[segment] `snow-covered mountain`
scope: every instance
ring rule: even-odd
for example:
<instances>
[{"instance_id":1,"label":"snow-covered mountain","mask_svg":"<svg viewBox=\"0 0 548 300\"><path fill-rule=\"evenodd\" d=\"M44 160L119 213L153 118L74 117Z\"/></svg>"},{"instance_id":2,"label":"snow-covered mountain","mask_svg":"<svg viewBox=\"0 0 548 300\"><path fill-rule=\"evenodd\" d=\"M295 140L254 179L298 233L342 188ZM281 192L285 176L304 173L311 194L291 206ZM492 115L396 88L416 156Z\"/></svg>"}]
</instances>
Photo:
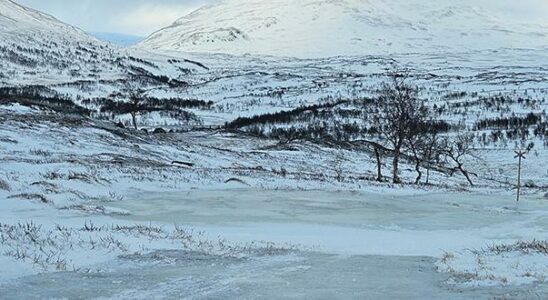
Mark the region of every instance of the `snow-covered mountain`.
<instances>
[{"instance_id":1,"label":"snow-covered mountain","mask_svg":"<svg viewBox=\"0 0 548 300\"><path fill-rule=\"evenodd\" d=\"M91 37L81 30L60 21L51 16L23 6L9 0L0 0L0 75L0 82L2 76L10 82L33 80L33 84L47 83L54 79L59 80L66 78L91 78L99 76L99 72L119 72L115 62L120 52L108 44ZM36 81L38 76L41 82Z\"/></svg>"},{"instance_id":2,"label":"snow-covered mountain","mask_svg":"<svg viewBox=\"0 0 548 300\"><path fill-rule=\"evenodd\" d=\"M161 88L185 88L188 84L190 75L208 69L198 62L190 61L145 52L138 49L130 49L119 47L110 43L101 41L70 25L63 23L51 16L23 6L9 0L0 0L0 102L11 103L19 101L51 107L61 103L75 111L99 114L108 101L126 101L128 93L138 90L153 90ZM170 111L171 115L163 114L162 124L186 122L193 116L185 113L184 118Z\"/></svg>"},{"instance_id":3,"label":"snow-covered mountain","mask_svg":"<svg viewBox=\"0 0 548 300\"><path fill-rule=\"evenodd\" d=\"M448 0L429 1L421 0L306 0L299 1L287 0L226 0L219 4L204 7L178 20L170 26L154 33L139 45L143 48L195 52L216 52L234 54L243 54L247 53L307 57L329 56L349 54L353 55L403 53L436 53L442 51L459 51L504 48L543 48L548 46L548 23L536 20L526 21L513 15L502 5L504 1L479 0L452 1Z\"/></svg>"},{"instance_id":4,"label":"snow-covered mountain","mask_svg":"<svg viewBox=\"0 0 548 300\"><path fill-rule=\"evenodd\" d=\"M47 14L22 6L10 0L0 0L0 83L22 83L43 84L76 78L83 79L95 78L108 73L122 73L116 61L121 55L118 49L109 44L95 39L79 29L64 23Z\"/></svg>"},{"instance_id":5,"label":"snow-covered mountain","mask_svg":"<svg viewBox=\"0 0 548 300\"><path fill-rule=\"evenodd\" d=\"M10 0L0 0L0 30L3 36L12 38L12 42L23 39L25 42L28 37L24 35L35 35L35 41L47 38L53 39L76 40L91 42L89 36L79 29L61 22L52 16L26 7L20 5ZM6 43L6 38L2 40Z\"/></svg>"},{"instance_id":6,"label":"snow-covered mountain","mask_svg":"<svg viewBox=\"0 0 548 300\"><path fill-rule=\"evenodd\" d=\"M193 72L195 68L203 69L193 63L188 63L183 60L170 60L170 57L149 54L138 49L126 49L98 39L73 26L64 23L49 15L18 4L10 0L0 0L0 87L25 86L46 86L62 93L87 97L108 95L131 83L139 84L141 88L180 84L188 74Z\"/></svg>"}]
</instances>

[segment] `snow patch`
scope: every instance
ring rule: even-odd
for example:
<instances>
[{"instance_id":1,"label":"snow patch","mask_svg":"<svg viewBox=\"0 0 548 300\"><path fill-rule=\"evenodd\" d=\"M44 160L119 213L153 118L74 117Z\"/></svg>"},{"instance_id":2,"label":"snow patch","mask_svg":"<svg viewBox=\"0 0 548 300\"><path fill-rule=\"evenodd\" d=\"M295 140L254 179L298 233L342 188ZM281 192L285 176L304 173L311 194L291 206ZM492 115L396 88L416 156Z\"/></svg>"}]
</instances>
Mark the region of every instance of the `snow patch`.
<instances>
[{"instance_id":1,"label":"snow patch","mask_svg":"<svg viewBox=\"0 0 548 300\"><path fill-rule=\"evenodd\" d=\"M469 286L524 285L522 284L544 283L548 275L548 241L531 241L529 242L520 242L509 245L497 245L481 250L466 250L462 252L454 253L446 253L438 260L437 265L438 271L448 273L452 276L448 282L452 284L459 284Z\"/></svg>"}]
</instances>

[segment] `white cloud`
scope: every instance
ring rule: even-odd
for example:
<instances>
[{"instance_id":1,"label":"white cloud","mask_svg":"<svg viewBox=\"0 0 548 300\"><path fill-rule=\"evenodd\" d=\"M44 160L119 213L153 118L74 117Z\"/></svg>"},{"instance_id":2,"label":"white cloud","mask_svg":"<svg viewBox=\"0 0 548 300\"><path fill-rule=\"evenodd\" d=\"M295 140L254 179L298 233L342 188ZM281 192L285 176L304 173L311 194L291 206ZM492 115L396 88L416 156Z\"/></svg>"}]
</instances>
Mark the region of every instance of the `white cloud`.
<instances>
[{"instance_id":1,"label":"white cloud","mask_svg":"<svg viewBox=\"0 0 548 300\"><path fill-rule=\"evenodd\" d=\"M65 22L79 27L90 32L114 32L141 36L145 36L161 28L169 25L179 18L205 4L216 2L217 0L100 0L15 0L16 2L50 14Z\"/></svg>"},{"instance_id":2,"label":"white cloud","mask_svg":"<svg viewBox=\"0 0 548 300\"><path fill-rule=\"evenodd\" d=\"M148 34L167 26L171 25L174 21L198 8L200 6L194 5L155 4L145 4L131 10L126 13L116 17L111 20L113 26L122 32L139 35Z\"/></svg>"},{"instance_id":3,"label":"white cloud","mask_svg":"<svg viewBox=\"0 0 548 300\"><path fill-rule=\"evenodd\" d=\"M222 0L76 0L14 0L20 3L51 14L63 21L91 32L114 32L144 36L171 24L177 19L205 4L218 2ZM504 19L510 22L535 23L548 25L548 0L453 0L484 8L487 12L491 12L496 15L502 15ZM409 1L407 0L384 0L388 1ZM422 0L426 1L438 1L436 0Z\"/></svg>"}]
</instances>

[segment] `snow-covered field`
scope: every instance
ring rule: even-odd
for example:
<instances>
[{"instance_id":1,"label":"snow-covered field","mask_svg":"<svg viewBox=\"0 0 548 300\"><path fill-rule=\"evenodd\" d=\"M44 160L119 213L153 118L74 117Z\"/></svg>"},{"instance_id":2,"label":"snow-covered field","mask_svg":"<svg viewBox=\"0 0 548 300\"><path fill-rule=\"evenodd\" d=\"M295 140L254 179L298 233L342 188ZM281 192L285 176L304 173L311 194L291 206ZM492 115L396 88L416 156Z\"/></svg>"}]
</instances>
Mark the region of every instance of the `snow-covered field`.
<instances>
[{"instance_id":1,"label":"snow-covered field","mask_svg":"<svg viewBox=\"0 0 548 300\"><path fill-rule=\"evenodd\" d=\"M419 298L446 299L538 298L546 293L546 219L547 165L548 153L542 139L530 138L536 144L523 163L523 201L517 206L513 197L517 163L513 150L524 143L513 139L478 146L465 162L470 171L478 174L471 189L462 176L432 172L429 185L395 185L375 183L375 164L370 153L361 149L339 149L306 141L282 144L277 140L251 138L245 134L214 129L164 134L149 134L115 127L115 122L128 116L111 119L84 118L12 104L0 106L0 211L0 294L7 299L38 298L280 298ZM214 101L214 109L193 111L207 125L220 125L237 117L286 110L331 99L373 96L389 62L386 58L364 57L306 60L195 54L187 56L210 67L199 67L187 78L191 85L184 88L160 86L146 91L150 96L192 98ZM463 54L452 57L450 61L423 55L398 57L399 64L411 66L415 81L425 87L422 94L446 109L439 118L472 128L479 119L501 117L513 112L519 116L546 110L546 69L535 64L543 53L523 50L530 55L515 67L511 58L517 51L496 54L502 60L490 61L484 53L474 53L484 58L485 66ZM78 100L109 95L121 88L117 83L99 81L83 84L85 88L53 84L50 88ZM142 128L177 128L181 121L152 114L138 117ZM134 50L140 56L166 67L167 57ZM403 162L402 179L409 184L416 176L409 162ZM512 99L499 106L489 106L489 96ZM382 168L389 175L388 160ZM511 100L523 97L531 102Z\"/></svg>"},{"instance_id":2,"label":"snow-covered field","mask_svg":"<svg viewBox=\"0 0 548 300\"><path fill-rule=\"evenodd\" d=\"M81 30L9 0L0 0L0 299L386 299L544 299L548 293L548 86L547 21L511 19L493 1L437 1L438 8L423 0L398 3L383 0L301 1L230 0L192 13L134 47L122 48L94 39ZM368 105L378 96L380 86L395 69L407 72L434 120L446 123L450 129L441 133L445 139L464 132L475 135L470 150L462 160L473 181L472 187L450 161L438 162L429 173L428 183L413 184L417 175L409 151L403 152L400 171L403 184L379 183L371 141L383 143L365 129L373 128ZM125 102L137 94L141 98L160 102L191 101L204 104L136 113L134 125L129 113L105 109L107 102ZM322 106L283 118L234 126L223 126L239 119L293 111L316 105ZM270 134L279 129L305 129L312 124L324 135L294 139ZM522 168L521 202L515 202L517 166L514 149L528 149ZM335 140L333 131L349 127L360 133ZM391 174L390 153L383 153L382 171ZM179 53L180 49L210 53Z\"/></svg>"},{"instance_id":3,"label":"snow-covered field","mask_svg":"<svg viewBox=\"0 0 548 300\"><path fill-rule=\"evenodd\" d=\"M224 298L328 297L341 298L377 298L404 297L465 299L503 297L529 298L545 294L547 221L545 170L546 151L538 151L538 158L524 161L524 180L534 179L536 186L524 188L522 202L516 204L511 186L491 179L489 174L477 178L477 187L467 188L463 177L432 173L432 186L387 185L371 182L375 166L368 156L360 152L333 149L306 143L297 143L286 149L273 147L277 142L212 131L151 135L117 128L110 123L16 106L3 106L0 110L0 180L0 224L0 294L7 299L36 298ZM511 150L498 150L497 155L487 154L472 171L489 170L512 155ZM501 178L512 177L514 170L510 164L497 172ZM411 168L404 168L402 176L408 182L415 178ZM337 179L337 168L342 168L345 176L341 183ZM345 159L342 165L333 165L342 152Z\"/></svg>"}]
</instances>

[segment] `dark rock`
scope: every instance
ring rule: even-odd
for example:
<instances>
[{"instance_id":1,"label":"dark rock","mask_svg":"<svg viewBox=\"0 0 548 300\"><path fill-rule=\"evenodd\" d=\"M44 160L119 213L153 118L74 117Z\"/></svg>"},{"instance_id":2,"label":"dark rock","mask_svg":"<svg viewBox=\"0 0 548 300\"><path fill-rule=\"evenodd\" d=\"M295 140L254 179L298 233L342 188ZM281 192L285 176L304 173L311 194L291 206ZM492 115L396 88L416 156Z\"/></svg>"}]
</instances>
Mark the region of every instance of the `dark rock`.
<instances>
[{"instance_id":1,"label":"dark rock","mask_svg":"<svg viewBox=\"0 0 548 300\"><path fill-rule=\"evenodd\" d=\"M167 133L166 130L165 130L162 128L156 128L153 132L153 134L165 134Z\"/></svg>"},{"instance_id":2,"label":"dark rock","mask_svg":"<svg viewBox=\"0 0 548 300\"><path fill-rule=\"evenodd\" d=\"M231 178L227 180L226 179L225 183L235 182L248 186L250 185L248 184L242 180L237 178Z\"/></svg>"},{"instance_id":3,"label":"dark rock","mask_svg":"<svg viewBox=\"0 0 548 300\"><path fill-rule=\"evenodd\" d=\"M178 161L174 161L173 160L172 165L178 165L188 167L193 167L194 165L193 163Z\"/></svg>"},{"instance_id":4,"label":"dark rock","mask_svg":"<svg viewBox=\"0 0 548 300\"><path fill-rule=\"evenodd\" d=\"M524 187L530 188L534 188L538 187L535 182L531 180L527 180L526 182L525 180Z\"/></svg>"}]
</instances>

